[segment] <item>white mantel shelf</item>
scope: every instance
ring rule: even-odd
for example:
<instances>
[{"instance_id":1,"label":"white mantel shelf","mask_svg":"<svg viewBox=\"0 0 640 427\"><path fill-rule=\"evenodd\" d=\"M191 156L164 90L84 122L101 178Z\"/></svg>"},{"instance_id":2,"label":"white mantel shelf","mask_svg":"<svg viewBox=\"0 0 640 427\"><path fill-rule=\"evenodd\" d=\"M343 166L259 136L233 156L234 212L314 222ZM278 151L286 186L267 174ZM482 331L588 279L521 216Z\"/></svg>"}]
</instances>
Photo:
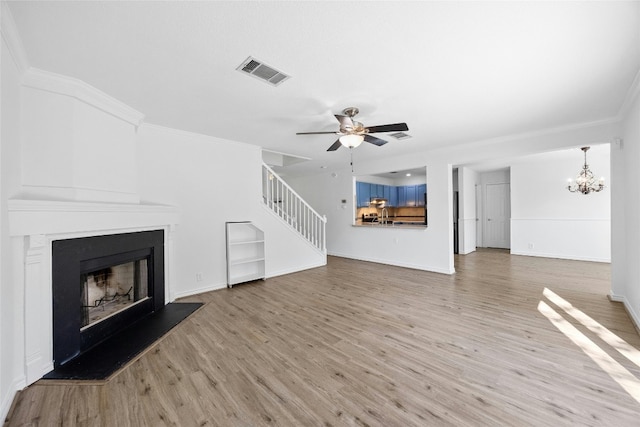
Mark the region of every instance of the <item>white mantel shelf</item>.
<instances>
[{"instance_id":1,"label":"white mantel shelf","mask_svg":"<svg viewBox=\"0 0 640 427\"><path fill-rule=\"evenodd\" d=\"M23 236L43 234L72 233L79 232L153 227L179 223L179 210L173 206L149 204L132 204L47 200L13 199L8 202L10 236Z\"/></svg>"}]
</instances>

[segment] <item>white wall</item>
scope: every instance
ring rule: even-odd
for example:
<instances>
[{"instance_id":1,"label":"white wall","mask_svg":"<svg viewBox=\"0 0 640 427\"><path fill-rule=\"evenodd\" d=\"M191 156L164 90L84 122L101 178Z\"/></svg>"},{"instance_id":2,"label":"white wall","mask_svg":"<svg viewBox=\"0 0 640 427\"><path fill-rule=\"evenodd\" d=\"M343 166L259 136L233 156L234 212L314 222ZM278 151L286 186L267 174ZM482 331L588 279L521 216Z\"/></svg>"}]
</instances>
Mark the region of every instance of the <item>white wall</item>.
<instances>
[{"instance_id":1,"label":"white wall","mask_svg":"<svg viewBox=\"0 0 640 427\"><path fill-rule=\"evenodd\" d=\"M393 184L391 185L398 186L403 186L420 185L426 183L426 173L421 175L417 174L413 174L413 175L409 177L403 176L397 178L393 180Z\"/></svg>"},{"instance_id":2,"label":"white wall","mask_svg":"<svg viewBox=\"0 0 640 427\"><path fill-rule=\"evenodd\" d=\"M136 192L136 128L142 118L142 114L80 81L67 77L31 68L22 75L21 106L23 167L22 178L23 191L26 197L76 200L133 203L140 202Z\"/></svg>"},{"instance_id":3,"label":"white wall","mask_svg":"<svg viewBox=\"0 0 640 427\"><path fill-rule=\"evenodd\" d=\"M365 175L361 176L357 176L356 179L357 181L362 182L377 184L384 185L389 185L391 186L396 185L393 179L384 177L374 176L368 175Z\"/></svg>"},{"instance_id":4,"label":"white wall","mask_svg":"<svg viewBox=\"0 0 640 427\"><path fill-rule=\"evenodd\" d=\"M583 152L578 148L526 157L511 165L511 204L512 213L511 252L514 254L583 260L609 262L611 250L610 243L610 201L611 191L608 187L602 192L585 195L578 193L570 193L566 188L568 178L575 178L583 163ZM609 144L592 146L588 153L588 164L597 177L604 176L609 188L610 172Z\"/></svg>"},{"instance_id":5,"label":"white wall","mask_svg":"<svg viewBox=\"0 0 640 427\"><path fill-rule=\"evenodd\" d=\"M459 211L459 254L468 254L476 250L477 222L478 216L476 210L476 186L479 182L478 173L467 167L460 167L458 170Z\"/></svg>"},{"instance_id":6,"label":"white wall","mask_svg":"<svg viewBox=\"0 0 640 427\"><path fill-rule=\"evenodd\" d=\"M612 284L611 299L623 302L638 328L640 328L640 182L638 175L638 164L640 164L640 99L638 86L636 86L634 95L626 112L621 131L622 145L613 144L611 151L611 163L614 174L612 178Z\"/></svg>"},{"instance_id":7,"label":"white wall","mask_svg":"<svg viewBox=\"0 0 640 427\"><path fill-rule=\"evenodd\" d=\"M5 205L3 194L4 194L3 187L4 180L0 172L0 260L4 258L5 251L4 242L4 236L8 236L7 209ZM3 107L2 109L3 92L1 83L4 72L2 57L2 52L6 50L3 38L0 36L0 166L2 161L2 146L1 141L4 139L2 133ZM4 416L5 412L3 398L5 395L5 391L8 387L4 385L3 380L4 376L1 368L0 369L0 416ZM3 328L4 322L0 313L0 368L3 366L4 359L3 352L3 341L9 341L4 338L5 334ZM0 312L4 311L2 303L3 288L3 284L8 282L3 279L4 269L0 261ZM0 3L0 23L2 22L2 6ZM0 24L0 31L2 25Z\"/></svg>"},{"instance_id":8,"label":"white wall","mask_svg":"<svg viewBox=\"0 0 640 427\"><path fill-rule=\"evenodd\" d=\"M396 186L405 186L425 184L426 182L426 170L424 174L415 174L415 173L411 176L407 177L403 171L398 171L397 177L393 178L384 177L368 175L360 175L356 176L357 181L378 184Z\"/></svg>"},{"instance_id":9,"label":"white wall","mask_svg":"<svg viewBox=\"0 0 640 427\"><path fill-rule=\"evenodd\" d=\"M0 306L0 416L3 420L12 402L15 391L24 386L23 369L24 355L21 337L24 329L23 320L23 299L22 287L16 286L14 273L19 275L20 271L13 265L11 241L8 230L8 199L19 192L21 167L19 126L20 120L20 72L7 43L4 30L6 22L5 5L0 3L0 21L3 25L2 30L2 44L0 54L0 163Z\"/></svg>"},{"instance_id":10,"label":"white wall","mask_svg":"<svg viewBox=\"0 0 640 427\"><path fill-rule=\"evenodd\" d=\"M452 173L451 166L445 163L433 164L420 156L412 156L412 163L396 163L392 160L370 164L358 163L355 175L359 176L387 171L422 167L426 166L429 197L428 202L429 214L429 224L427 228L403 229L397 227L377 228L352 226L354 207L354 192L353 175L348 168L335 172L335 178L330 172L314 176L287 179L289 183L300 194L318 211L327 216L327 252L332 255L402 266L450 274L453 270L453 257L451 213L452 195L450 190ZM348 201L346 206L341 205L342 198ZM436 208L431 210L432 206L445 206L445 209Z\"/></svg>"},{"instance_id":11,"label":"white wall","mask_svg":"<svg viewBox=\"0 0 640 427\"><path fill-rule=\"evenodd\" d=\"M265 232L266 273L269 277L326 264L326 258L305 241L301 240L285 225L262 205L261 151L259 147L152 125L142 125L139 131L138 147L138 191L143 202L177 206L182 214L174 237L175 257L173 264L175 268L173 298L226 287L225 221L252 221ZM202 277L202 281L196 281L196 272Z\"/></svg>"}]
</instances>

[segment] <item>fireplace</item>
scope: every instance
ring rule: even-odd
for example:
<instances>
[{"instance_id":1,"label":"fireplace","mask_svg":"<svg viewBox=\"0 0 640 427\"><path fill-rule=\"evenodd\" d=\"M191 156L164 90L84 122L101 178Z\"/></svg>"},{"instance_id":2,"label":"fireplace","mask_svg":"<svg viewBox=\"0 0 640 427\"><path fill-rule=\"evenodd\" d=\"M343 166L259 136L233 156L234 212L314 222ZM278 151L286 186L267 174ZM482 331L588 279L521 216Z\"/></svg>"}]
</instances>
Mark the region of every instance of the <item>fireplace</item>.
<instances>
[{"instance_id":1,"label":"fireplace","mask_svg":"<svg viewBox=\"0 0 640 427\"><path fill-rule=\"evenodd\" d=\"M164 230L149 231L59 240L52 241L53 338L54 368L59 367L137 321L163 307L165 303L164 290Z\"/></svg>"}]
</instances>

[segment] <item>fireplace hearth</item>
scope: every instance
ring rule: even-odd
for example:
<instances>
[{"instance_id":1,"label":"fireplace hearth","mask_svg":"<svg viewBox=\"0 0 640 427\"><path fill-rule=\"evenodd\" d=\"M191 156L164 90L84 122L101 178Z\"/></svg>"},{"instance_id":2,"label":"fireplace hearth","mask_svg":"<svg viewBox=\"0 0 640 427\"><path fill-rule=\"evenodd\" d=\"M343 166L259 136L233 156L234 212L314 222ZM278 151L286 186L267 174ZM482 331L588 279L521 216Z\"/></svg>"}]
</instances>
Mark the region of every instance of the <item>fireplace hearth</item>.
<instances>
[{"instance_id":1,"label":"fireplace hearth","mask_svg":"<svg viewBox=\"0 0 640 427\"><path fill-rule=\"evenodd\" d=\"M143 318L161 309L165 305L164 290L164 230L149 231L88 237L74 239L56 240L52 242L53 340L54 369L60 367Z\"/></svg>"}]
</instances>

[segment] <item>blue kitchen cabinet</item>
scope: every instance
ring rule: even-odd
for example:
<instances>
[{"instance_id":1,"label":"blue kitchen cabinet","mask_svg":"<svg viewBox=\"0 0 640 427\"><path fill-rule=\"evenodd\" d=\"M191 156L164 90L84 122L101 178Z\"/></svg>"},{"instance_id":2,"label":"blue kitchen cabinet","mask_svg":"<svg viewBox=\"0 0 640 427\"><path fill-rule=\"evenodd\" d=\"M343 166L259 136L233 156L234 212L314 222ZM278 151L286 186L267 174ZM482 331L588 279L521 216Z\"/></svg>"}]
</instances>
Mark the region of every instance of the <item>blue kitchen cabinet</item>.
<instances>
[{"instance_id":1,"label":"blue kitchen cabinet","mask_svg":"<svg viewBox=\"0 0 640 427\"><path fill-rule=\"evenodd\" d=\"M383 185L383 198L387 200L387 205L391 205L390 201L391 197L391 186L387 185Z\"/></svg>"},{"instance_id":2,"label":"blue kitchen cabinet","mask_svg":"<svg viewBox=\"0 0 640 427\"><path fill-rule=\"evenodd\" d=\"M405 186L406 190L406 205L404 206L413 207L417 206L417 186L413 185L409 186Z\"/></svg>"},{"instance_id":3,"label":"blue kitchen cabinet","mask_svg":"<svg viewBox=\"0 0 640 427\"><path fill-rule=\"evenodd\" d=\"M402 207L408 206L407 205L406 186L399 186L401 187L397 187L397 196L398 202L397 206Z\"/></svg>"},{"instance_id":4,"label":"blue kitchen cabinet","mask_svg":"<svg viewBox=\"0 0 640 427\"><path fill-rule=\"evenodd\" d=\"M371 185L369 183L361 182L356 182L356 189L357 207L368 207L371 196L370 193L370 189Z\"/></svg>"},{"instance_id":5,"label":"blue kitchen cabinet","mask_svg":"<svg viewBox=\"0 0 640 427\"><path fill-rule=\"evenodd\" d=\"M390 195L389 200L390 206L396 207L399 206L398 199L398 187L392 186L390 186Z\"/></svg>"},{"instance_id":6,"label":"blue kitchen cabinet","mask_svg":"<svg viewBox=\"0 0 640 427\"><path fill-rule=\"evenodd\" d=\"M384 186L380 184L371 184L371 197L374 198L383 198L384 196Z\"/></svg>"},{"instance_id":7,"label":"blue kitchen cabinet","mask_svg":"<svg viewBox=\"0 0 640 427\"><path fill-rule=\"evenodd\" d=\"M413 207L424 206L425 202L426 184L405 186L394 186L361 182L356 182L357 207L370 207L370 199L379 198L385 198L388 202L387 207Z\"/></svg>"},{"instance_id":8,"label":"blue kitchen cabinet","mask_svg":"<svg viewBox=\"0 0 640 427\"><path fill-rule=\"evenodd\" d=\"M420 206L425 206L425 204L426 184L422 184L417 186L416 195L417 201L416 199L417 204L415 205Z\"/></svg>"},{"instance_id":9,"label":"blue kitchen cabinet","mask_svg":"<svg viewBox=\"0 0 640 427\"><path fill-rule=\"evenodd\" d=\"M421 185L415 185L391 187L392 190L388 199L391 206L404 207L416 207L425 205L426 183Z\"/></svg>"}]
</instances>

